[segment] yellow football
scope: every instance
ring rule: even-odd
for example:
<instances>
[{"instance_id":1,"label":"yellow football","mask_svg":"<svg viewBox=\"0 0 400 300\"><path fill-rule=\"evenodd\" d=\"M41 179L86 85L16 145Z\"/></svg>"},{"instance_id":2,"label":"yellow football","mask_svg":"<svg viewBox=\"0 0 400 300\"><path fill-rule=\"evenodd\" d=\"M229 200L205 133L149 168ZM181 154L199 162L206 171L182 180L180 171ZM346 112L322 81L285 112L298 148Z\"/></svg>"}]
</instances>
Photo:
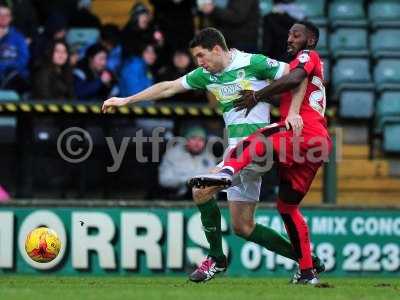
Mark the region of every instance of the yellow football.
<instances>
[{"instance_id":1,"label":"yellow football","mask_svg":"<svg viewBox=\"0 0 400 300\"><path fill-rule=\"evenodd\" d=\"M29 257L33 260L37 262L44 263L49 262L56 258L59 253L61 247L61 243L57 233L53 230L46 227L39 227L32 230L27 236L25 243L25 249Z\"/></svg>"}]
</instances>

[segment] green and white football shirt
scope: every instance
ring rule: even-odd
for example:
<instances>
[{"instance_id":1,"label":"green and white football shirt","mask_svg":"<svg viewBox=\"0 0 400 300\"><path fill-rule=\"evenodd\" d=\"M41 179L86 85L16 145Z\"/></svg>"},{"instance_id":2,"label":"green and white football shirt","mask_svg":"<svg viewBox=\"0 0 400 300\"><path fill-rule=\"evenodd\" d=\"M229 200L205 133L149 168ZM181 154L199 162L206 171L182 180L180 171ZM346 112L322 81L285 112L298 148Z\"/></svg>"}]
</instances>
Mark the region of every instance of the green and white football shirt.
<instances>
[{"instance_id":1,"label":"green and white football shirt","mask_svg":"<svg viewBox=\"0 0 400 300\"><path fill-rule=\"evenodd\" d=\"M219 107L223 113L224 120L227 128L229 140L229 146L234 146L241 140L266 125L270 123L270 113L269 104L260 102L251 111L246 118L244 110L236 112L233 106L233 101L240 97L239 91L244 90L257 90L261 89L267 85L269 80L275 80L281 77L284 73L285 63L274 60L260 54L251 54L232 49L232 60L229 66L219 73L213 74L201 67L194 70L183 77L182 82L183 87L187 89L197 89L208 90L216 97Z\"/></svg>"}]
</instances>

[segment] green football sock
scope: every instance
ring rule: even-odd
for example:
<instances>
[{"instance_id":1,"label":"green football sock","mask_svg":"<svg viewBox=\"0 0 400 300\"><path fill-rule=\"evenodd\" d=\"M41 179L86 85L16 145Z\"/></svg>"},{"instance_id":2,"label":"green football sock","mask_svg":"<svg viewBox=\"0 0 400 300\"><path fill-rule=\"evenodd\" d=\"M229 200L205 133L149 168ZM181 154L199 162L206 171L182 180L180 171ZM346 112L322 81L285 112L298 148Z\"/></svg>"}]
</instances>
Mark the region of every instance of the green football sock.
<instances>
[{"instance_id":1,"label":"green football sock","mask_svg":"<svg viewBox=\"0 0 400 300\"><path fill-rule=\"evenodd\" d=\"M259 224L256 225L253 231L247 239L247 240L255 243L266 248L267 249L278 254L291 259L297 261L297 259L292 247L290 241L276 231L272 229Z\"/></svg>"},{"instance_id":2,"label":"green football sock","mask_svg":"<svg viewBox=\"0 0 400 300\"><path fill-rule=\"evenodd\" d=\"M199 210L201 214L201 219L203 227L204 232L208 241L210 245L209 255L214 257L218 260L220 258L224 257L224 254L222 248L221 218L220 210L215 199L212 199L207 202L203 204L198 205Z\"/></svg>"}]
</instances>

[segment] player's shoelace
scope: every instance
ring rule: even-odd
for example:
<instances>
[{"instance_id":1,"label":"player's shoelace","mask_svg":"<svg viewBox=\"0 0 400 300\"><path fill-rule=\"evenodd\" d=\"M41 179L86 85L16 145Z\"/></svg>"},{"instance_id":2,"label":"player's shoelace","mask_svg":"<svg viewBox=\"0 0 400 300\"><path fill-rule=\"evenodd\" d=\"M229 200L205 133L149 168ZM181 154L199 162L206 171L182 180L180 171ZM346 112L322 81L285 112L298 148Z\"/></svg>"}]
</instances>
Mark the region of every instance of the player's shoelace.
<instances>
[{"instance_id":1,"label":"player's shoelace","mask_svg":"<svg viewBox=\"0 0 400 300\"><path fill-rule=\"evenodd\" d=\"M215 263L212 259L208 258L204 260L200 266L199 269L200 270L211 275L216 271L214 267Z\"/></svg>"}]
</instances>

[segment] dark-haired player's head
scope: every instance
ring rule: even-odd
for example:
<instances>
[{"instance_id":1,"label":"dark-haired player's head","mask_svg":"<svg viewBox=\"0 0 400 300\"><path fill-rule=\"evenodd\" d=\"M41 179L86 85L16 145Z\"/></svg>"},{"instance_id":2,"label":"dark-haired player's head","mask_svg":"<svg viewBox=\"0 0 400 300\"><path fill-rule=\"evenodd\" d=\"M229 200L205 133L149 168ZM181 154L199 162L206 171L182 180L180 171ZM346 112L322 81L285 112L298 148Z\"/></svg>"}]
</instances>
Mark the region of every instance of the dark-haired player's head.
<instances>
[{"instance_id":1,"label":"dark-haired player's head","mask_svg":"<svg viewBox=\"0 0 400 300\"><path fill-rule=\"evenodd\" d=\"M312 22L306 21L298 21L293 25L289 31L287 43L287 49L288 53L294 56L300 51L306 49L314 49L318 43L319 35L319 30Z\"/></svg>"},{"instance_id":2,"label":"dark-haired player's head","mask_svg":"<svg viewBox=\"0 0 400 300\"><path fill-rule=\"evenodd\" d=\"M223 60L229 50L226 43L225 39L222 33L218 30L210 27L202 30L197 34L189 44L192 54L195 59L197 64L205 69L211 73L217 73L223 70Z\"/></svg>"}]
</instances>

